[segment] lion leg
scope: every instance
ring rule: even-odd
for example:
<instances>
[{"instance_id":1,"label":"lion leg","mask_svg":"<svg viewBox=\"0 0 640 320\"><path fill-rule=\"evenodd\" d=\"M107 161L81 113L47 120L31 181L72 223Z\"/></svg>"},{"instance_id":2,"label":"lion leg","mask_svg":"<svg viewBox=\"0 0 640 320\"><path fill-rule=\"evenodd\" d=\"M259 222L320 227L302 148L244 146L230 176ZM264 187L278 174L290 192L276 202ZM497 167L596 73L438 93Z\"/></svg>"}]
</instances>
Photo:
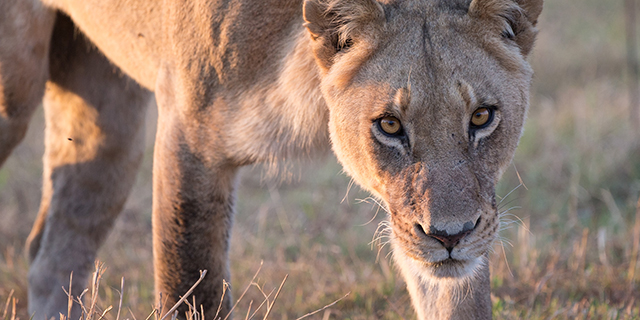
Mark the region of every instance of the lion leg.
<instances>
[{"instance_id":1,"label":"lion leg","mask_svg":"<svg viewBox=\"0 0 640 320\"><path fill-rule=\"evenodd\" d=\"M144 116L150 93L122 74L79 34L68 17L58 14L52 38L56 45L51 47L50 62L50 79L47 84L44 102L46 122L43 193L39 215L28 239L29 254L32 261L29 273L29 310L38 319L57 317L59 312L67 316L67 297L61 287L68 288L70 273L74 272L71 294L75 297L81 293L92 270L96 252L105 239L116 217L121 210L133 184L136 172L142 158L144 145ZM71 319L78 319L80 311L76 304Z\"/></svg>"},{"instance_id":2,"label":"lion leg","mask_svg":"<svg viewBox=\"0 0 640 320\"><path fill-rule=\"evenodd\" d=\"M228 290L219 306L223 293L223 281L229 282L228 254L234 203L234 192L237 167L224 159L223 148L209 128L215 126L209 115L196 116L185 111L185 102L175 101L185 96L177 95L171 73L164 67L159 73L156 93L159 115L154 155L153 186L153 240L156 293L165 313L198 279L201 270L208 270L207 275L194 291L196 305L203 305L205 317L212 318L220 310L218 316L225 317L231 310L231 296ZM179 310L180 317L184 316L187 307L184 303Z\"/></svg>"},{"instance_id":3,"label":"lion leg","mask_svg":"<svg viewBox=\"0 0 640 320\"><path fill-rule=\"evenodd\" d=\"M0 167L13 149L23 138L26 133L29 121L33 112L40 102L44 92L45 83L48 77L48 56L50 39L55 15L53 11L43 6L39 1L31 0L2 0L0 4Z\"/></svg>"}]
</instances>

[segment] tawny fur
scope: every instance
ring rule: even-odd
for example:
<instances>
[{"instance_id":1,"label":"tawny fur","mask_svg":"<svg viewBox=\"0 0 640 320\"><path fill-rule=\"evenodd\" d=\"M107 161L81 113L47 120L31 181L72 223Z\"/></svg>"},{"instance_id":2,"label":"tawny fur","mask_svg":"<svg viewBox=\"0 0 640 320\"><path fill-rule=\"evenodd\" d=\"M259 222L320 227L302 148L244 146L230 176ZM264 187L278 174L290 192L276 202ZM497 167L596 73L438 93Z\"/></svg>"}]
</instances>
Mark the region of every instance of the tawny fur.
<instances>
[{"instance_id":1,"label":"tawny fur","mask_svg":"<svg viewBox=\"0 0 640 320\"><path fill-rule=\"evenodd\" d=\"M75 284L86 281L91 263L128 195L141 157L144 109L154 91L159 113L154 159L153 237L156 291L162 294L164 305L171 305L191 286L203 268L210 272L194 293L207 315L215 314L221 300L223 279L229 280L228 253L238 167L254 163L270 163L312 154L331 145L346 172L383 202L389 211L394 257L405 280L419 319L491 319L488 256L498 225L494 187L513 157L526 117L532 72L526 60L533 44L543 0L201 0L160 2L148 0L6 0L0 4L0 164L22 138L33 110L43 97L47 121L43 196L40 211L28 240L31 269L29 275L29 307L37 319L66 313L66 297L61 289L73 270ZM475 227L448 252L439 241L425 233L434 228L454 234L476 220ZM472 112L482 106L496 108L493 122L481 131L468 129ZM388 115L398 118L404 128L402 138L384 134L375 121ZM231 296L224 297L221 315L231 312Z\"/></svg>"}]
</instances>

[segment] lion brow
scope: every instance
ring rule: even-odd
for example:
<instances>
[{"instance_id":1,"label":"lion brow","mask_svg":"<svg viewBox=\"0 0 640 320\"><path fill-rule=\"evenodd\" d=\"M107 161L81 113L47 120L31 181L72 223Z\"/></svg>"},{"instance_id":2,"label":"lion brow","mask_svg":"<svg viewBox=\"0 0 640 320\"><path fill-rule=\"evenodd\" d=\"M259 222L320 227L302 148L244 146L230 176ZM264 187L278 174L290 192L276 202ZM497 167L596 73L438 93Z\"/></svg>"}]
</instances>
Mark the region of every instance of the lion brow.
<instances>
[{"instance_id":1,"label":"lion brow","mask_svg":"<svg viewBox=\"0 0 640 320\"><path fill-rule=\"evenodd\" d=\"M457 82L457 86L456 86L461 97L465 103L467 107L477 105L478 101L474 90L473 87L463 80L458 80Z\"/></svg>"},{"instance_id":2,"label":"lion brow","mask_svg":"<svg viewBox=\"0 0 640 320\"><path fill-rule=\"evenodd\" d=\"M401 88L396 91L394 98L394 105L399 108L402 113L405 114L410 103L411 96L410 95L410 87L407 88Z\"/></svg>"}]
</instances>

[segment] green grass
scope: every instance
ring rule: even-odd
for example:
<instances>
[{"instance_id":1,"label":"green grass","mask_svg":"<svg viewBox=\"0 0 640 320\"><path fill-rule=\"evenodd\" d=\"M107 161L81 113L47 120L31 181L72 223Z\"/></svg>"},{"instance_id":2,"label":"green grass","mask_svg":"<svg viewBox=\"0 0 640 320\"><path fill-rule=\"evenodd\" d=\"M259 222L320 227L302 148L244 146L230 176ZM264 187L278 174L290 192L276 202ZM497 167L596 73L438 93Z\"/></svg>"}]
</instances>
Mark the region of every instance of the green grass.
<instances>
[{"instance_id":1,"label":"green grass","mask_svg":"<svg viewBox=\"0 0 640 320\"><path fill-rule=\"evenodd\" d=\"M500 234L504 241L497 243L491 259L493 312L496 319L640 319L640 270L637 266L640 227L635 206L640 192L640 140L630 127L626 86L623 7L621 1L587 0L547 0L539 23L541 32L531 60L536 73L528 122L512 167L506 174L498 188L498 195L505 195L520 183L515 168L525 184L504 200L503 210L513 208L505 218L514 222ZM289 184L272 183L259 168L247 168L242 175L232 243L232 292L238 298L264 261L255 283L267 293L279 286L284 276L289 275L268 319L295 319L350 294L334 305L314 315L312 319L411 319L415 317L403 284L384 248L380 253L369 245L378 223L384 219L383 213L376 214L376 206L358 201L369 196L354 186L347 194L349 182L332 156L292 169L293 173L303 172ZM98 258L107 266L99 293L101 307L118 304L121 277L125 277L122 318L144 319L154 307L151 244L151 138L149 147L133 193ZM43 117L37 114L26 139L0 171L0 301L6 301L11 291L16 299L17 318L28 319L26 304L27 262L21 250L38 208L40 190ZM243 318L250 306L254 311L265 298L253 284L237 307L236 318ZM105 317L115 320L115 308ZM149 138L155 126L149 125Z\"/></svg>"}]
</instances>

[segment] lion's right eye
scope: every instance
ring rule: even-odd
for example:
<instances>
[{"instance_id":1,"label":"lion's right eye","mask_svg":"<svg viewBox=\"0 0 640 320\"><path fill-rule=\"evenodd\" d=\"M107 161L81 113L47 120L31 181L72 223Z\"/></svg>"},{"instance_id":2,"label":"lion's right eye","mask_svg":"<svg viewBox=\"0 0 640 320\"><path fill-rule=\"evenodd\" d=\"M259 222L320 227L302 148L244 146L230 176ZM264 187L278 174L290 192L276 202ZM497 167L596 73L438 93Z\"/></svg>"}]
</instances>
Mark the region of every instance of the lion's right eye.
<instances>
[{"instance_id":1,"label":"lion's right eye","mask_svg":"<svg viewBox=\"0 0 640 320\"><path fill-rule=\"evenodd\" d=\"M493 110L489 108L485 107L481 107L474 111L470 121L471 127L473 129L481 129L486 127L490 124L493 119Z\"/></svg>"},{"instance_id":2,"label":"lion's right eye","mask_svg":"<svg viewBox=\"0 0 640 320\"><path fill-rule=\"evenodd\" d=\"M396 117L391 116L387 116L378 120L378 124L380 129L386 134L390 136L397 136L401 134L402 134L402 126L400 122Z\"/></svg>"},{"instance_id":3,"label":"lion's right eye","mask_svg":"<svg viewBox=\"0 0 640 320\"><path fill-rule=\"evenodd\" d=\"M341 51L349 49L353 44L353 40L351 39L347 39L343 41L345 42L338 42L336 45L336 51L340 52Z\"/></svg>"}]
</instances>

